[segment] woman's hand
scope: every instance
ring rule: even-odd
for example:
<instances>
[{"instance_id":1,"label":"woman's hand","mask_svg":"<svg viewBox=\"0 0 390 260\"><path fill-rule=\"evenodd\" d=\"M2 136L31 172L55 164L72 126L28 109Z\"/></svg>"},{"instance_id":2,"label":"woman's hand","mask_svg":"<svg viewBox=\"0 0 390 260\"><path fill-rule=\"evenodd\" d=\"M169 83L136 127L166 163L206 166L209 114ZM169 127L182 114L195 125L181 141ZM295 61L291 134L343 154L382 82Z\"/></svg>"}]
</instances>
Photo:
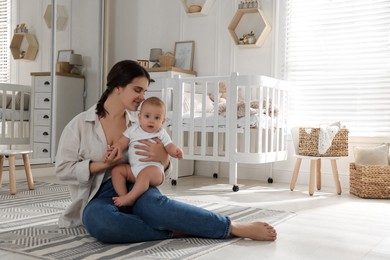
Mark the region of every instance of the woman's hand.
<instances>
[{"instance_id":1,"label":"woman's hand","mask_svg":"<svg viewBox=\"0 0 390 260\"><path fill-rule=\"evenodd\" d=\"M147 140L143 140L137 141L142 144L138 144L133 147L137 149L135 153L139 155L145 156L139 160L143 162L148 162L153 161L162 163L165 169L169 166L169 156L164 147L160 139L156 138L152 139L156 142L152 142Z\"/></svg>"}]
</instances>

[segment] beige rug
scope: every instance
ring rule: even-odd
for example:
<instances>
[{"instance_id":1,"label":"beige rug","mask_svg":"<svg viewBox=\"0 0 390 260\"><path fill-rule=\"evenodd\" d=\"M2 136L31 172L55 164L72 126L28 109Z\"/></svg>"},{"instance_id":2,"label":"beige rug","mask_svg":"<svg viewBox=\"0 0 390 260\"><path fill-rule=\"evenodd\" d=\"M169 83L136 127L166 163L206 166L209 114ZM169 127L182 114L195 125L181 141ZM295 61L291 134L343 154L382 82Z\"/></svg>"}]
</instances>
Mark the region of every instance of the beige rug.
<instances>
[{"instance_id":1,"label":"beige rug","mask_svg":"<svg viewBox=\"0 0 390 260\"><path fill-rule=\"evenodd\" d=\"M9 195L8 189L2 188L0 192L0 249L11 251L44 259L178 259L192 259L231 244L240 239L234 238L225 240L192 238L174 239L158 241L128 244L104 244L97 241L89 235L83 227L67 229L59 229L56 224L58 216L70 202L68 189L65 185L37 182L35 190L29 192L26 182L19 182L17 185L18 193L14 196ZM184 201L192 204L230 216L232 220L240 221L257 220L265 221L275 225L293 216L292 212L243 207L200 201Z\"/></svg>"}]
</instances>

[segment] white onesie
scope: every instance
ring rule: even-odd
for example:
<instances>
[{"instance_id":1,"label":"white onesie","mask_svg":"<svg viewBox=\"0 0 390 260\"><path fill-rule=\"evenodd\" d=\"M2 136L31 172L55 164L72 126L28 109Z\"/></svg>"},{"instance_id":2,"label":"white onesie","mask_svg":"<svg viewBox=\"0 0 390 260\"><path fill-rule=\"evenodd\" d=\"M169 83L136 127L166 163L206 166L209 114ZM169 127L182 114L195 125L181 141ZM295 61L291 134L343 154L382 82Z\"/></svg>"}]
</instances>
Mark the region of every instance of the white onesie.
<instances>
[{"instance_id":1,"label":"white onesie","mask_svg":"<svg viewBox=\"0 0 390 260\"><path fill-rule=\"evenodd\" d=\"M153 142L155 141L151 139L156 137L160 139L164 146L165 147L172 142L171 138L164 128L152 133L149 133L143 130L139 124L134 124L130 127L123 133L130 141L128 149L129 159L129 163L131 167L133 175L136 179L141 170L147 166L151 166L152 165L156 166L160 168L163 175L164 175L164 168L162 164L158 162L142 162L138 160L141 158L143 158L143 156L135 154L136 149L134 147L137 143L141 145L143 144L137 142L140 140L148 140Z\"/></svg>"}]
</instances>

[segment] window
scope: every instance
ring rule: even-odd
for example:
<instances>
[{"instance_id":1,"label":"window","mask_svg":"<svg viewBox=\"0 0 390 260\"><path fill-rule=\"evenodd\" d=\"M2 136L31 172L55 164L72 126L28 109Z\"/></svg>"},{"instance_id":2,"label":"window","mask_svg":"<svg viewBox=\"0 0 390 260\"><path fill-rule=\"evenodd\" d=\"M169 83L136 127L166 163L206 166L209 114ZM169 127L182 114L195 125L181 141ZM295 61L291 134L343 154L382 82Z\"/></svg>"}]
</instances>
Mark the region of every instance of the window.
<instances>
[{"instance_id":1,"label":"window","mask_svg":"<svg viewBox=\"0 0 390 260\"><path fill-rule=\"evenodd\" d=\"M290 98L289 126L310 125L340 121L346 125L352 135L371 136L390 135L390 0L316 0L312 1L302 0L287 0L285 8L286 12L285 37L285 50L282 69L284 78L292 82L292 90Z\"/></svg>"},{"instance_id":2,"label":"window","mask_svg":"<svg viewBox=\"0 0 390 260\"><path fill-rule=\"evenodd\" d=\"M11 16L10 18L11 10L11 0L0 0L0 83L6 83L10 81L10 61L9 46L11 34Z\"/></svg>"}]
</instances>

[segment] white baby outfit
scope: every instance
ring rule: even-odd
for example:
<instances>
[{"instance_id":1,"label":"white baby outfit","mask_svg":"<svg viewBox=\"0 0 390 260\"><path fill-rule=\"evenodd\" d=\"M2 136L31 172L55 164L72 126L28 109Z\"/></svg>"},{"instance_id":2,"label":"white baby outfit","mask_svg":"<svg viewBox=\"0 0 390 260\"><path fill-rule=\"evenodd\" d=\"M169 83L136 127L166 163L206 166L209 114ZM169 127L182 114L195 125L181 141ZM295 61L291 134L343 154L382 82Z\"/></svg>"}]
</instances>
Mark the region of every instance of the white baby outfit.
<instances>
[{"instance_id":1,"label":"white baby outfit","mask_svg":"<svg viewBox=\"0 0 390 260\"><path fill-rule=\"evenodd\" d=\"M164 168L162 164L158 162L142 162L138 160L145 156L135 154L136 149L133 146L138 144L143 145L137 141L142 140L148 140L153 142L155 141L151 139L156 137L160 139L164 146L165 147L172 142L171 138L164 128L152 133L149 133L143 130L139 124L134 124L130 127L123 133L130 141L128 149L129 157L129 161L134 177L136 178L140 171L147 166L151 166L152 165L156 166L160 168L162 173L164 173Z\"/></svg>"}]
</instances>

